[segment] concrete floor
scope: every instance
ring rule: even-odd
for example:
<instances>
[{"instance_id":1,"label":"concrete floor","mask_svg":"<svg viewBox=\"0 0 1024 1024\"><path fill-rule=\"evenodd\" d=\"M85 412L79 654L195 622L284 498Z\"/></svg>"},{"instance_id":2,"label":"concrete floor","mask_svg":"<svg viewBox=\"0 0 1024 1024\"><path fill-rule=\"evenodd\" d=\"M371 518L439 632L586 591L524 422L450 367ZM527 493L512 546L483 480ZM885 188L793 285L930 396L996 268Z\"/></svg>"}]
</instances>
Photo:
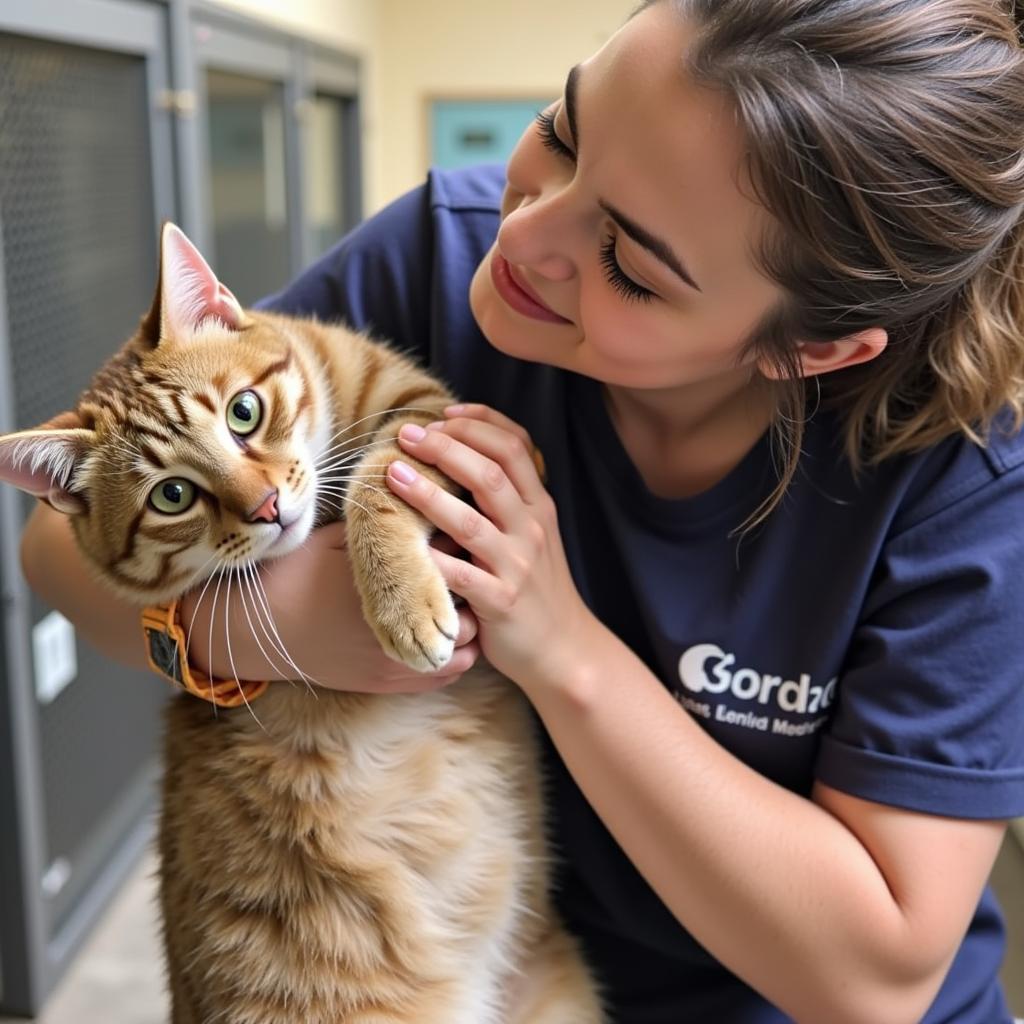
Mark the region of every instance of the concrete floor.
<instances>
[{"instance_id":1,"label":"concrete floor","mask_svg":"<svg viewBox=\"0 0 1024 1024\"><path fill-rule=\"evenodd\" d=\"M155 858L149 853L130 877L38 1020L38 1024L166 1024L169 1006L164 989L155 898ZM1024 849L1013 835L1009 835L992 876L1009 921L1010 945L1002 976L1015 1014L1024 1017ZM0 1018L0 1024L25 1024L22 1020Z\"/></svg>"}]
</instances>

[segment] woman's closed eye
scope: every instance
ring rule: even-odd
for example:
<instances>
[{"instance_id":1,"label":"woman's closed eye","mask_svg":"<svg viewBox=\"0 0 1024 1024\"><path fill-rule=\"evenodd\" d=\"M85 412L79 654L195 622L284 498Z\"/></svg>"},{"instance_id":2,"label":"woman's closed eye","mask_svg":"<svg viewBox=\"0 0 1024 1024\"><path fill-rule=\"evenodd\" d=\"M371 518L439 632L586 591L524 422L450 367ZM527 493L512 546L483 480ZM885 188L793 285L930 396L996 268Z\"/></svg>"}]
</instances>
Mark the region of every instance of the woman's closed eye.
<instances>
[{"instance_id":1,"label":"woman's closed eye","mask_svg":"<svg viewBox=\"0 0 1024 1024\"><path fill-rule=\"evenodd\" d=\"M642 286L626 274L619 263L616 253L616 240L614 235L610 235L602 244L600 250L600 260L606 278L615 290L627 301L651 302L655 297L655 293ZM575 164L576 160L576 153L558 137L555 127L555 114L548 110L539 112L536 116L538 134L543 145L558 156Z\"/></svg>"},{"instance_id":2,"label":"woman's closed eye","mask_svg":"<svg viewBox=\"0 0 1024 1024\"><path fill-rule=\"evenodd\" d=\"M540 137L543 144L547 149L575 163L576 156L572 149L565 145L558 136L554 126L555 116L550 110L537 112L536 121Z\"/></svg>"},{"instance_id":3,"label":"woman's closed eye","mask_svg":"<svg viewBox=\"0 0 1024 1024\"><path fill-rule=\"evenodd\" d=\"M603 243L600 249L600 259L606 278L615 290L627 301L651 302L656 294L636 282L623 271L616 255L616 239L614 235L609 235Z\"/></svg>"}]
</instances>

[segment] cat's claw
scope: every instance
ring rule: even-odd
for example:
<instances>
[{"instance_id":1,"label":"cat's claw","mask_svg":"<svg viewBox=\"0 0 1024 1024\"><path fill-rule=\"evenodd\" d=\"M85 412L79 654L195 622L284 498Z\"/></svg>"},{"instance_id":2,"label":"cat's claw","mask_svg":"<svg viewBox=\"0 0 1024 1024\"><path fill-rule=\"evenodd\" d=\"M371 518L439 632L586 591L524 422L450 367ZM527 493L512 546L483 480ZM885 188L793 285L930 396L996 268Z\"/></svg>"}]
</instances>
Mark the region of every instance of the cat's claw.
<instances>
[{"instance_id":1,"label":"cat's claw","mask_svg":"<svg viewBox=\"0 0 1024 1024\"><path fill-rule=\"evenodd\" d=\"M424 657L428 662L433 670L436 671L443 668L444 662L437 662L424 645L417 639L416 641L418 646Z\"/></svg>"},{"instance_id":2,"label":"cat's claw","mask_svg":"<svg viewBox=\"0 0 1024 1024\"><path fill-rule=\"evenodd\" d=\"M434 624L437 628L446 638L454 643L457 637L457 632L453 634L448 632L435 618L434 620Z\"/></svg>"},{"instance_id":3,"label":"cat's claw","mask_svg":"<svg viewBox=\"0 0 1024 1024\"><path fill-rule=\"evenodd\" d=\"M411 630L404 636L391 636L385 644L385 649L389 655L420 672L432 672L441 670L451 659L454 652L454 640L439 629L431 630L431 636L424 637L418 632Z\"/></svg>"},{"instance_id":4,"label":"cat's claw","mask_svg":"<svg viewBox=\"0 0 1024 1024\"><path fill-rule=\"evenodd\" d=\"M444 668L453 656L460 625L457 611L446 588L438 581L438 590L422 603L427 606L420 615L397 609L394 614L375 616L378 636L387 654L420 672L435 672Z\"/></svg>"}]
</instances>

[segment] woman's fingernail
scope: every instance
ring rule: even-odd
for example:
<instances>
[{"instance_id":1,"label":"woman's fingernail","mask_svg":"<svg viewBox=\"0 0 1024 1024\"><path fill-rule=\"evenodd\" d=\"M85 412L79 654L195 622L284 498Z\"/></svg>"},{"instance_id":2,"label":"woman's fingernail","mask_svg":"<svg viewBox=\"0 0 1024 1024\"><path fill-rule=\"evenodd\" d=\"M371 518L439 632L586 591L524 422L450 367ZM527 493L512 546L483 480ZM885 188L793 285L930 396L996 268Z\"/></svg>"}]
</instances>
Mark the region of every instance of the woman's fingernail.
<instances>
[{"instance_id":1,"label":"woman's fingernail","mask_svg":"<svg viewBox=\"0 0 1024 1024\"><path fill-rule=\"evenodd\" d=\"M426 427L426 430L436 430L441 428L445 426L444 422L440 421L430 422Z\"/></svg>"},{"instance_id":2,"label":"woman's fingernail","mask_svg":"<svg viewBox=\"0 0 1024 1024\"><path fill-rule=\"evenodd\" d=\"M392 477L402 484L412 484L416 480L418 475L414 469L399 459L391 463L390 470Z\"/></svg>"},{"instance_id":3,"label":"woman's fingernail","mask_svg":"<svg viewBox=\"0 0 1024 1024\"><path fill-rule=\"evenodd\" d=\"M411 442L421 442L426 435L426 431L420 426L413 424L406 424L399 430L399 436L404 440Z\"/></svg>"},{"instance_id":4,"label":"woman's fingernail","mask_svg":"<svg viewBox=\"0 0 1024 1024\"><path fill-rule=\"evenodd\" d=\"M458 416L462 414L466 408L464 404L453 404L444 409L445 414L449 416Z\"/></svg>"}]
</instances>

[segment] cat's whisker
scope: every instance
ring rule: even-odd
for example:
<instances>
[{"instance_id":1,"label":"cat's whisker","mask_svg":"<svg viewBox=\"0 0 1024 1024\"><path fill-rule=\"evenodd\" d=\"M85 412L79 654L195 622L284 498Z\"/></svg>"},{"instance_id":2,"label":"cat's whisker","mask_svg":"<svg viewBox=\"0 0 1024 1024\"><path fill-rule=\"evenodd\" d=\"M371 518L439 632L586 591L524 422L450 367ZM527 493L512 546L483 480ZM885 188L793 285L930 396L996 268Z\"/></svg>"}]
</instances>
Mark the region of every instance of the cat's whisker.
<instances>
[{"instance_id":1,"label":"cat's whisker","mask_svg":"<svg viewBox=\"0 0 1024 1024\"><path fill-rule=\"evenodd\" d=\"M362 438L376 437L379 432L379 428L373 430L357 433L334 443L330 444L338 434L335 434L321 450L318 455L318 459L324 452L349 446L354 442ZM380 443L381 440L388 440L389 438L379 439L356 447L368 447L375 443Z\"/></svg>"},{"instance_id":2,"label":"cat's whisker","mask_svg":"<svg viewBox=\"0 0 1024 1024\"><path fill-rule=\"evenodd\" d=\"M336 499L327 498L323 499L323 504L327 507L337 510L343 514L344 512L344 503ZM318 501L322 500L318 496Z\"/></svg>"},{"instance_id":3,"label":"cat's whisker","mask_svg":"<svg viewBox=\"0 0 1024 1024\"><path fill-rule=\"evenodd\" d=\"M111 449L118 451L130 459L136 459L143 460L144 458L142 451L139 447L125 439L120 444L111 442Z\"/></svg>"},{"instance_id":4,"label":"cat's whisker","mask_svg":"<svg viewBox=\"0 0 1024 1024\"><path fill-rule=\"evenodd\" d=\"M253 607L253 612L268 643L278 654L282 653L276 646L268 632L257 604L257 600L253 588L251 577L257 571L254 564L250 563L244 566L245 574L240 580L244 583ZM275 673L284 676L289 675L270 656L257 635L254 624L249 614L247 604L243 602L251 632L262 654ZM289 680L294 685L294 681Z\"/></svg>"},{"instance_id":5,"label":"cat's whisker","mask_svg":"<svg viewBox=\"0 0 1024 1024\"><path fill-rule=\"evenodd\" d=\"M310 681L323 687L323 683L302 671L288 652L281 638L270 610L264 586L258 572L254 572L251 576L268 622L276 640L276 647L290 666L295 669L301 679L309 685Z\"/></svg>"},{"instance_id":6,"label":"cat's whisker","mask_svg":"<svg viewBox=\"0 0 1024 1024\"><path fill-rule=\"evenodd\" d=\"M333 477L336 467L331 466L327 466L316 474L316 480L330 479ZM346 470L336 479L343 480L352 480L361 474L354 467ZM371 479L383 479L388 473L367 473L366 475ZM366 469L386 469L385 465L379 466L367 466ZM338 470L344 467L337 467Z\"/></svg>"},{"instance_id":7,"label":"cat's whisker","mask_svg":"<svg viewBox=\"0 0 1024 1024\"><path fill-rule=\"evenodd\" d=\"M315 464L315 468L319 473L333 468L349 466L363 458L369 450L369 446L365 446L358 450L333 456L328 460L320 461Z\"/></svg>"},{"instance_id":8,"label":"cat's whisker","mask_svg":"<svg viewBox=\"0 0 1024 1024\"><path fill-rule=\"evenodd\" d=\"M344 462L351 462L357 460L376 446L387 443L393 443L395 438L385 437L353 446L352 439L332 446L322 451L312 462L318 468L329 460L340 460Z\"/></svg>"},{"instance_id":9,"label":"cat's whisker","mask_svg":"<svg viewBox=\"0 0 1024 1024\"><path fill-rule=\"evenodd\" d=\"M274 621L268 610L266 610L267 620L277 639L274 646L283 656L293 671L294 675L300 679L315 699L319 699L318 694L312 684L315 683L319 686L325 686L322 682L304 672L295 662L281 640ZM260 595L260 589L262 585L257 581L255 585L257 588L256 592L262 602L265 598ZM290 680L294 686L294 679ZM293 673L281 673L287 675Z\"/></svg>"},{"instance_id":10,"label":"cat's whisker","mask_svg":"<svg viewBox=\"0 0 1024 1024\"><path fill-rule=\"evenodd\" d=\"M386 474L368 474L367 476L355 475L318 479L316 487L332 487L336 489L351 490L354 486L363 484L370 489L380 491L380 493L390 493L366 481L373 480L379 480L386 479Z\"/></svg>"},{"instance_id":11,"label":"cat's whisker","mask_svg":"<svg viewBox=\"0 0 1024 1024\"><path fill-rule=\"evenodd\" d=\"M341 478L331 478L323 480L317 482L318 490L330 488L348 493L355 487L361 485L369 489L376 490L383 494L388 492L366 481L373 479L387 479L384 475L374 476L369 477L357 476Z\"/></svg>"},{"instance_id":12,"label":"cat's whisker","mask_svg":"<svg viewBox=\"0 0 1024 1024\"><path fill-rule=\"evenodd\" d=\"M422 407L401 406L387 409L368 414L352 422L332 435L331 440L345 433L361 423L376 417L388 417L400 412L409 412L420 413L437 418L441 413L436 409L429 409Z\"/></svg>"},{"instance_id":13,"label":"cat's whisker","mask_svg":"<svg viewBox=\"0 0 1024 1024\"><path fill-rule=\"evenodd\" d=\"M217 609L217 604L225 567L221 565L218 570L217 575L217 585L214 593L209 627L208 648L212 659L213 647L213 632ZM217 704L211 700L214 708L214 715L217 716ZM210 696L212 697L212 683Z\"/></svg>"},{"instance_id":14,"label":"cat's whisker","mask_svg":"<svg viewBox=\"0 0 1024 1024\"><path fill-rule=\"evenodd\" d=\"M214 551L208 559L198 569L194 571L187 584L183 587L183 591L186 591L191 588L192 584L213 560L218 557L218 552Z\"/></svg>"},{"instance_id":15,"label":"cat's whisker","mask_svg":"<svg viewBox=\"0 0 1024 1024\"><path fill-rule=\"evenodd\" d=\"M186 640L185 661L188 662L188 653L194 624L200 607L210 585L214 578L214 573L207 578L196 604L186 635ZM211 651L212 649L212 637L213 619L211 615L210 636L211 634ZM216 553L211 557L197 573L202 571L212 558L216 557ZM217 716L217 707L214 703L214 715ZM214 598L214 614L216 605Z\"/></svg>"},{"instance_id":16,"label":"cat's whisker","mask_svg":"<svg viewBox=\"0 0 1024 1024\"><path fill-rule=\"evenodd\" d=\"M321 488L324 492L339 495L342 499L358 504L355 500L351 498L347 489L344 490L328 485ZM395 507L393 496L387 491L379 487L366 483L361 483L364 487L387 497L392 506ZM361 477L359 482L363 482Z\"/></svg>"},{"instance_id":17,"label":"cat's whisker","mask_svg":"<svg viewBox=\"0 0 1024 1024\"><path fill-rule=\"evenodd\" d=\"M235 682L239 693L242 697L243 701L251 716L263 732L267 732L259 718L255 714L246 696L245 691L240 682L233 658L230 637L230 601L231 587L233 580L234 568L228 570L228 585L226 590L225 607L225 636L229 661L232 671L232 676Z\"/></svg>"},{"instance_id":18,"label":"cat's whisker","mask_svg":"<svg viewBox=\"0 0 1024 1024\"><path fill-rule=\"evenodd\" d=\"M379 433L380 427L373 430L359 433L332 444L329 443L345 431L340 431L328 439L327 446L320 451L314 460L314 464L320 463L327 454L339 449L344 449L347 455L355 456L376 445L387 443L394 443L395 439L392 435L380 438L375 436ZM435 411L408 407L398 410L389 410L387 414L396 411L404 411L417 412L432 416L436 419L440 414ZM377 439L355 447L351 447L352 442L364 437L373 437ZM380 412L370 415L385 415ZM354 425L362 421L355 421Z\"/></svg>"},{"instance_id":19,"label":"cat's whisker","mask_svg":"<svg viewBox=\"0 0 1024 1024\"><path fill-rule=\"evenodd\" d=\"M283 676L287 674L281 668L270 656L260 640L249 612L249 604L251 600L254 613L269 643L270 639L267 634L258 610L249 577L254 568L251 562L240 567L239 582L246 588L244 593L241 586L239 591L242 598L242 605L251 633L265 660L275 673ZM246 592L249 596L246 601Z\"/></svg>"},{"instance_id":20,"label":"cat's whisker","mask_svg":"<svg viewBox=\"0 0 1024 1024\"><path fill-rule=\"evenodd\" d=\"M351 448L347 442L341 445L337 445L323 452L314 461L314 466L319 469L328 460L337 460L339 464L350 463L359 459L376 446L394 443L394 437L385 437Z\"/></svg>"},{"instance_id":21,"label":"cat's whisker","mask_svg":"<svg viewBox=\"0 0 1024 1024\"><path fill-rule=\"evenodd\" d=\"M344 508L343 504L339 501L329 498L318 498L318 503L320 500L325 507L337 510L343 512Z\"/></svg>"},{"instance_id":22,"label":"cat's whisker","mask_svg":"<svg viewBox=\"0 0 1024 1024\"><path fill-rule=\"evenodd\" d=\"M342 510L346 504L352 504L359 508L367 514L372 516L372 511L355 499L350 497L346 492L333 490L326 488L324 490L336 495L341 501L340 505L330 501L329 504Z\"/></svg>"},{"instance_id":23,"label":"cat's whisker","mask_svg":"<svg viewBox=\"0 0 1024 1024\"><path fill-rule=\"evenodd\" d=\"M361 483L365 483L366 487L374 486L365 482L367 478L358 477L333 477L316 482L318 492L330 489L348 494ZM383 474L379 477L373 477L369 478L382 480L387 479Z\"/></svg>"}]
</instances>

